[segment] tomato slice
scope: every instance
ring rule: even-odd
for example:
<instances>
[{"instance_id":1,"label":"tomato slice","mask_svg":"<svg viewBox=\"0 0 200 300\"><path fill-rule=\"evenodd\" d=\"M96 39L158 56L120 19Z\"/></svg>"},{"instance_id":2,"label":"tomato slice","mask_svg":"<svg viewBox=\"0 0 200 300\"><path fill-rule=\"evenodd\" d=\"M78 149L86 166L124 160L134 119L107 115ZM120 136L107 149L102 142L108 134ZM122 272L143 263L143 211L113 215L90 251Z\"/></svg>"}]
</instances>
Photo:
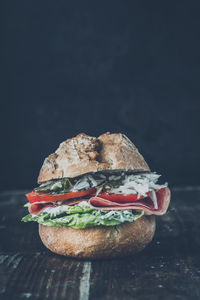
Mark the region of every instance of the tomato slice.
<instances>
[{"instance_id":1,"label":"tomato slice","mask_svg":"<svg viewBox=\"0 0 200 300\"><path fill-rule=\"evenodd\" d=\"M119 203L129 203L134 201L138 201L146 197L143 196L138 197L138 195L136 194L130 194L126 195L120 194L114 194L104 193L100 193L99 192L98 197L100 197L104 199Z\"/></svg>"},{"instance_id":2,"label":"tomato slice","mask_svg":"<svg viewBox=\"0 0 200 300\"><path fill-rule=\"evenodd\" d=\"M26 196L30 203L39 202L48 202L61 201L74 198L77 198L95 193L96 189L94 188L89 188L91 189L74 192L71 192L63 194L53 194L37 193L33 191L33 192L26 194Z\"/></svg>"}]
</instances>

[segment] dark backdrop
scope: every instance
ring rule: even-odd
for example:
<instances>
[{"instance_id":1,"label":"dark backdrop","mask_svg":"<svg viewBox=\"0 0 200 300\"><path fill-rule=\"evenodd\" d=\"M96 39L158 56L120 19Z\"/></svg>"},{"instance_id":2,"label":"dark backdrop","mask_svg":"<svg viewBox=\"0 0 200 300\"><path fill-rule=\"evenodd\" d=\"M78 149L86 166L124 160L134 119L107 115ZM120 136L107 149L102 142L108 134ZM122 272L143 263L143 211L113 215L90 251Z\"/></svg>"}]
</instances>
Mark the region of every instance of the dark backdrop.
<instances>
[{"instance_id":1,"label":"dark backdrop","mask_svg":"<svg viewBox=\"0 0 200 300\"><path fill-rule=\"evenodd\" d=\"M3 93L1 109L1 184L0 189L30 188L35 185L40 167L45 157L56 149L60 142L81 132L98 135L106 131L125 133L137 145L152 169L164 174L170 185L195 185L199 184L200 148L199 130L200 100L200 66L199 13L200 1L136 1L108 1L104 2L94 1L88 5L83 1L26 1L5 1L5 63Z\"/></svg>"}]
</instances>

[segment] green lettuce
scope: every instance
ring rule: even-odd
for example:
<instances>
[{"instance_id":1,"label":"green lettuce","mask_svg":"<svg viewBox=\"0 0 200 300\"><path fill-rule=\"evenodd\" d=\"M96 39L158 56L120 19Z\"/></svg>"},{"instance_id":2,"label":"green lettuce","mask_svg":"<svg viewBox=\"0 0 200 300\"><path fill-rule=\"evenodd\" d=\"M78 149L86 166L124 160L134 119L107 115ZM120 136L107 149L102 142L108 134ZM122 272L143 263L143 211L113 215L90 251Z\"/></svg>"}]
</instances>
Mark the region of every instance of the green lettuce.
<instances>
[{"instance_id":1,"label":"green lettuce","mask_svg":"<svg viewBox=\"0 0 200 300\"><path fill-rule=\"evenodd\" d=\"M125 222L134 222L144 214L143 210L138 212L129 210L119 211L106 211L94 209L88 205L76 205L68 207L64 211L53 213L53 210L49 212L43 212L37 215L33 215L29 214L25 216L21 221L26 222L34 221L47 226L64 226L73 228L80 229L91 227L102 226L113 226L121 224Z\"/></svg>"}]
</instances>

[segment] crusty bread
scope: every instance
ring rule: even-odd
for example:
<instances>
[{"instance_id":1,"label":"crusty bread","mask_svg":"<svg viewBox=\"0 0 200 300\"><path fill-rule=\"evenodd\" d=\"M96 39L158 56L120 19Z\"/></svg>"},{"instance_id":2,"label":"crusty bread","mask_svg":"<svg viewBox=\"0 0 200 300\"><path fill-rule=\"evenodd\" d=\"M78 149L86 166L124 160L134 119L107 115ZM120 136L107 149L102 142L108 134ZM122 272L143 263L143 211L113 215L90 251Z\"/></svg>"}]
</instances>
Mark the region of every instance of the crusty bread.
<instances>
[{"instance_id":1,"label":"crusty bread","mask_svg":"<svg viewBox=\"0 0 200 300\"><path fill-rule=\"evenodd\" d=\"M60 144L59 148L52 154L46 158L42 166L38 179L38 184L48 180L65 177L74 177L86 173L109 169L125 169L150 171L150 170L142 155L139 152L132 142L123 134L119 133L111 134L108 132L98 137L98 138L89 136L83 133L78 134L76 137L69 139Z\"/></svg>"},{"instance_id":2,"label":"crusty bread","mask_svg":"<svg viewBox=\"0 0 200 300\"><path fill-rule=\"evenodd\" d=\"M114 170L118 169L133 170L140 170L149 171L150 169L142 156L130 140L124 135L120 133L111 134L108 132L96 138L82 133L73 138L69 139L62 143L55 152L45 159L38 178L38 183L53 179L65 177L73 177L90 172L94 172L104 170ZM82 229L76 229L65 227L50 227L39 224L39 234L45 246L55 253L71 257L90 258L106 258L130 255L141 250L152 240L155 230L155 216L143 216L136 221L131 223L126 223L116 226L105 226Z\"/></svg>"},{"instance_id":3,"label":"crusty bread","mask_svg":"<svg viewBox=\"0 0 200 300\"><path fill-rule=\"evenodd\" d=\"M107 258L131 255L143 249L152 239L154 235L156 224L154 216L144 216L131 223L124 223L120 225L107 227L106 226L81 229L76 229L65 227L50 227L42 225L39 225L39 233L42 241L47 248L56 253L64 256L95 259L98 258Z\"/></svg>"}]
</instances>

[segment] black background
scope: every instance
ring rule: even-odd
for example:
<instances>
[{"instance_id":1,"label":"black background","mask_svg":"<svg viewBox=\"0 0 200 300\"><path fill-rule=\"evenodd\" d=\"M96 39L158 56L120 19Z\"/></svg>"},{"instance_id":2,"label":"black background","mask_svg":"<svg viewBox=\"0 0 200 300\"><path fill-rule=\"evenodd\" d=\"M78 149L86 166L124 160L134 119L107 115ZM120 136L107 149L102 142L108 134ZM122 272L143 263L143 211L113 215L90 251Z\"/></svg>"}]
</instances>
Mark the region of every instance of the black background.
<instances>
[{"instance_id":1,"label":"black background","mask_svg":"<svg viewBox=\"0 0 200 300\"><path fill-rule=\"evenodd\" d=\"M81 132L93 135L98 135L106 131L125 133L136 145L144 156L152 169L165 175L163 180L168 180L170 185L199 185L200 148L199 127L200 103L200 41L199 37L200 19L200 1L108 1L104 2L94 1L89 4L82 1L5 1L5 40L3 44L5 52L5 66L2 70L4 79L1 109L1 172L0 189L30 188L35 185L41 164L47 155L54 152L60 142Z\"/></svg>"}]
</instances>

